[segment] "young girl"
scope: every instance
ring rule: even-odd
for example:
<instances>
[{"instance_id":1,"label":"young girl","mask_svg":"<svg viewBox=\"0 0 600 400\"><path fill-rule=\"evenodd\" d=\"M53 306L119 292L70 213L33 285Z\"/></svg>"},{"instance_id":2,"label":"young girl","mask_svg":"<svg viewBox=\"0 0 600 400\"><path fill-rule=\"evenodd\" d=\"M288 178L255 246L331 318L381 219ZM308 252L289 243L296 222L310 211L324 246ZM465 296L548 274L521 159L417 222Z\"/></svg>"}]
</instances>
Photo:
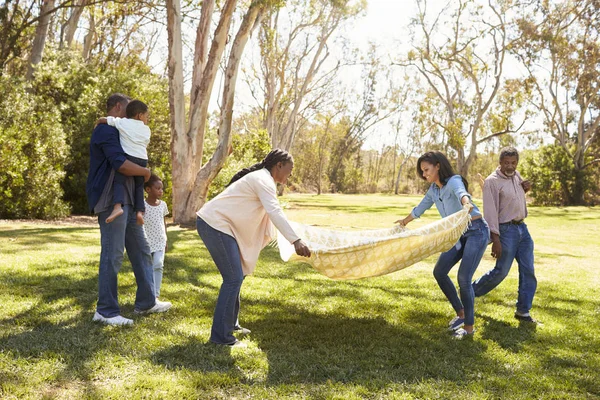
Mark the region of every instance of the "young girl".
<instances>
[{"instance_id":1,"label":"young girl","mask_svg":"<svg viewBox=\"0 0 600 400\"><path fill-rule=\"evenodd\" d=\"M472 278L489 242L490 232L488 226L479 210L471 201L467 183L462 176L455 174L447 158L441 153L437 151L424 153L417 161L417 175L431 184L425 196L418 206L405 218L395 222L405 226L414 219L419 217L435 203L441 216L445 217L461 210L464 205L469 205L472 223L453 248L441 254L434 268L433 272L439 286L458 315L449 322L449 330L453 331L453 336L458 339L474 334L474 291L472 285ZM461 258L458 276L460 299L452 280L448 277L449 272Z\"/></svg>"},{"instance_id":2,"label":"young girl","mask_svg":"<svg viewBox=\"0 0 600 400\"><path fill-rule=\"evenodd\" d=\"M161 200L163 193L163 184L158 176L152 174L149 180L143 185L147 195L145 202L145 222L144 227L153 261L155 296L158 298L160 294L160 289L163 275L164 257L167 250L167 235L165 218L169 213L166 203Z\"/></svg>"}]
</instances>

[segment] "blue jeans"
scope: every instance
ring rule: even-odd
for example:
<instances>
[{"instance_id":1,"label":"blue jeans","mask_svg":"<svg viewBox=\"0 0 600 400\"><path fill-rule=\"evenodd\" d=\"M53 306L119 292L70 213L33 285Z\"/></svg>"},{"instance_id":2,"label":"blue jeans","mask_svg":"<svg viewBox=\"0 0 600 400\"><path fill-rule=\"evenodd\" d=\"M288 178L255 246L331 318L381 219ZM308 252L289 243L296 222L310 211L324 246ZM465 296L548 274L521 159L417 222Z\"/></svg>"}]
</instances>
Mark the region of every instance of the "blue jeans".
<instances>
[{"instance_id":1,"label":"blue jeans","mask_svg":"<svg viewBox=\"0 0 600 400\"><path fill-rule=\"evenodd\" d=\"M151 255L149 246L142 226L137 225L135 213L131 205L123 205L124 214L107 225L105 221L112 211L112 208L98 214L98 221L100 226L101 240L101 250L98 281L98 295L97 312L103 316L109 318L120 315L117 290L118 286L118 273L122 264L125 248L130 260L137 285L135 309L144 310L151 308L155 305L154 284Z\"/></svg>"},{"instance_id":2,"label":"blue jeans","mask_svg":"<svg viewBox=\"0 0 600 400\"><path fill-rule=\"evenodd\" d=\"M239 247L235 238L211 227L205 221L197 217L197 230L219 271L222 276L223 280L218 296L213 319L210 341L219 344L232 344L238 340L232 334L238 324L239 306L239 294L244 278Z\"/></svg>"},{"instance_id":3,"label":"blue jeans","mask_svg":"<svg viewBox=\"0 0 600 400\"><path fill-rule=\"evenodd\" d=\"M508 274L510 270L514 259L516 259L519 267L519 276L518 297L516 308L519 313L526 313L530 311L537 286L537 282L534 270L534 243L530 235L526 224L522 223L518 225L510 224L502 224L499 226L502 249L501 257L497 259L495 267L486 273L475 282L473 284L476 297L483 296L500 284Z\"/></svg>"},{"instance_id":4,"label":"blue jeans","mask_svg":"<svg viewBox=\"0 0 600 400\"><path fill-rule=\"evenodd\" d=\"M161 251L156 251L151 253L152 259L153 264L152 265L154 276L154 284L156 298L160 296L160 290L162 282L164 266L165 251L163 250Z\"/></svg>"},{"instance_id":5,"label":"blue jeans","mask_svg":"<svg viewBox=\"0 0 600 400\"><path fill-rule=\"evenodd\" d=\"M115 172L113 184L113 204L123 204L125 197L125 184L127 177L119 172ZM144 192L144 176L134 176L134 199L133 199L135 211L145 211ZM142 167L146 167L148 163L148 160L139 158L125 154L126 158L130 161Z\"/></svg>"},{"instance_id":6,"label":"blue jeans","mask_svg":"<svg viewBox=\"0 0 600 400\"><path fill-rule=\"evenodd\" d=\"M439 286L457 313L464 308L465 321L465 325L474 325L474 299L475 297L472 285L472 278L474 273L477 268L482 257L489 242L489 228L486 222L481 218L474 221L465 233L460 237L458 244L448 251L441 254L434 268L433 274L436 279ZM457 293L456 287L448 275L449 272L461 258L462 260L457 274L460 293L460 299Z\"/></svg>"}]
</instances>

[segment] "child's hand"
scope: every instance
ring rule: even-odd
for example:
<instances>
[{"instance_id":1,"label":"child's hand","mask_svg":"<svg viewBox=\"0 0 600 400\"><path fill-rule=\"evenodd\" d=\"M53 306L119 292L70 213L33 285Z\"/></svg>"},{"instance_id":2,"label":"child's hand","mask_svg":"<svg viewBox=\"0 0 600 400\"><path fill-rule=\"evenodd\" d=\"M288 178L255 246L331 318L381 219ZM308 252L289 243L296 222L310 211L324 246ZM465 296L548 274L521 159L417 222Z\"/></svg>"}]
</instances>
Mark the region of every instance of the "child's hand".
<instances>
[{"instance_id":1,"label":"child's hand","mask_svg":"<svg viewBox=\"0 0 600 400\"><path fill-rule=\"evenodd\" d=\"M107 118L103 117L101 118L99 118L96 122L96 126L100 124L107 124Z\"/></svg>"}]
</instances>

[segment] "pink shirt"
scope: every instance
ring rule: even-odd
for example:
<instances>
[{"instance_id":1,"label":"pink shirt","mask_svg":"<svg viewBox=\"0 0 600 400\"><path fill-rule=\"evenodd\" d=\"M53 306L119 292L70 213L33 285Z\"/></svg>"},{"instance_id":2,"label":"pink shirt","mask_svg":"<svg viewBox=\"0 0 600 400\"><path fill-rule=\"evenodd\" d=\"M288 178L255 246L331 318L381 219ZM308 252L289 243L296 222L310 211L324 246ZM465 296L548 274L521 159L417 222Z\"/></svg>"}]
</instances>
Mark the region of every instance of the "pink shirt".
<instances>
[{"instance_id":1,"label":"pink shirt","mask_svg":"<svg viewBox=\"0 0 600 400\"><path fill-rule=\"evenodd\" d=\"M196 214L201 218L211 227L235 238L239 247L244 275L251 274L254 270L261 250L272 240L276 238L276 233L273 224L291 244L299 238L290 225L283 212L277 197L275 181L267 169L262 169L250 173L235 182L201 208Z\"/></svg>"},{"instance_id":2,"label":"pink shirt","mask_svg":"<svg viewBox=\"0 0 600 400\"><path fill-rule=\"evenodd\" d=\"M499 166L495 171L486 178L483 189L483 201L484 217L489 226L491 232L500 235L499 228L499 224L505 223L514 220L521 220L527 217L527 209L526 205L525 192L521 184L523 180L519 173L515 172L515 176L509 177L502 173Z\"/></svg>"}]
</instances>

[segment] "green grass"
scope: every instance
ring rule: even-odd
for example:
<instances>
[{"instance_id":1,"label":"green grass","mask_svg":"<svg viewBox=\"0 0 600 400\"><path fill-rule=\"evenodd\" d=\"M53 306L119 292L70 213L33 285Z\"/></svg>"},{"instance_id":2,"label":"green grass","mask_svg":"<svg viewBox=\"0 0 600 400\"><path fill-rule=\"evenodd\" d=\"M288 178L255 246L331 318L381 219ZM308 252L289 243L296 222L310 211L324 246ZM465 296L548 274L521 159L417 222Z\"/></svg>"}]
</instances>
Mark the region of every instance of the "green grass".
<instances>
[{"instance_id":1,"label":"green grass","mask_svg":"<svg viewBox=\"0 0 600 400\"><path fill-rule=\"evenodd\" d=\"M530 208L529 227L536 244L537 293L532 313L545 324L538 328L519 325L513 317L518 278L517 267L497 289L476 302L476 334L474 339L455 343L444 329L453 313L431 274L435 256L409 268L387 276L356 281L331 281L303 263L281 263L276 249L268 248L263 252L256 271L243 285L241 323L252 330L247 349L222 348L207 343L220 277L195 231L169 227L170 250L167 255L161 296L175 305L167 314L136 317L134 327L109 327L91 322L96 303L99 233L96 226L0 222L0 399L55 398L175 399L248 398L382 399L461 398L467 399L600 398L600 262L598 258L600 208L567 208ZM339 228L385 227L407 214L420 198L399 196L294 195L285 197L287 215L295 221ZM133 316L135 283L129 263L125 261L118 285L123 315ZM488 251L478 270L477 277L494 265ZM439 218L432 209L414 227Z\"/></svg>"}]
</instances>

